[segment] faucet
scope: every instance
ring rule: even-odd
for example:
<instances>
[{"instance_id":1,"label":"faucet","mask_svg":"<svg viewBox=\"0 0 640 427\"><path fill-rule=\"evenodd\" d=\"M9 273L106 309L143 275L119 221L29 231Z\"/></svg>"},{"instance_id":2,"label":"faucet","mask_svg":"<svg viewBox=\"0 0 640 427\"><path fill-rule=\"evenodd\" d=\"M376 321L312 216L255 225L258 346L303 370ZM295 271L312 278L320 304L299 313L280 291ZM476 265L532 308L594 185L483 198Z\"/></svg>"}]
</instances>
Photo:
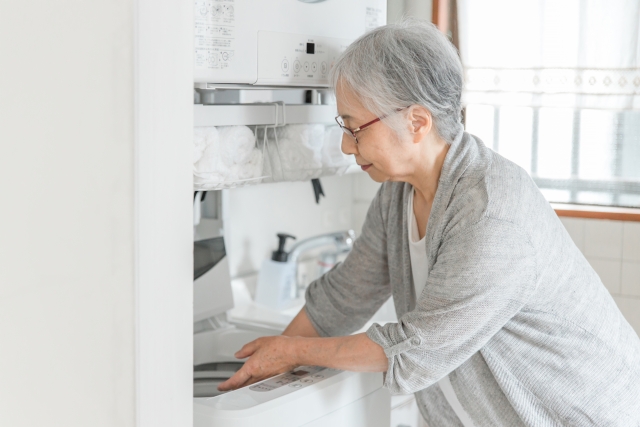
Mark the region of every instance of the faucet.
<instances>
[{"instance_id":1,"label":"faucet","mask_svg":"<svg viewBox=\"0 0 640 427\"><path fill-rule=\"evenodd\" d=\"M293 299L298 298L304 290L304 284L298 283L297 264L298 260L302 253L326 245L334 245L335 251L330 254L323 254L323 257L327 258L333 256L334 261L338 254L347 252L352 249L355 238L355 232L351 230L337 232L324 234L308 238L300 241L291 247L287 257L287 262L295 266L295 284L291 290ZM326 263L327 259L323 259ZM327 270L326 268L323 273Z\"/></svg>"},{"instance_id":2,"label":"faucet","mask_svg":"<svg viewBox=\"0 0 640 427\"><path fill-rule=\"evenodd\" d=\"M322 253L323 261L330 261L334 263L338 255L350 251L353 246L355 235L353 230L325 234L305 239L293 245L289 253L284 250L287 239L291 238L295 239L295 236L283 233L278 233L278 248L274 251L269 259L265 259L259 272L255 298L256 303L261 304L273 309L280 310L289 306L291 302L299 298L305 288L304 283L298 283L298 260L304 252L320 247L330 245L334 247L334 251ZM327 271L329 266L323 268L323 273Z\"/></svg>"}]
</instances>

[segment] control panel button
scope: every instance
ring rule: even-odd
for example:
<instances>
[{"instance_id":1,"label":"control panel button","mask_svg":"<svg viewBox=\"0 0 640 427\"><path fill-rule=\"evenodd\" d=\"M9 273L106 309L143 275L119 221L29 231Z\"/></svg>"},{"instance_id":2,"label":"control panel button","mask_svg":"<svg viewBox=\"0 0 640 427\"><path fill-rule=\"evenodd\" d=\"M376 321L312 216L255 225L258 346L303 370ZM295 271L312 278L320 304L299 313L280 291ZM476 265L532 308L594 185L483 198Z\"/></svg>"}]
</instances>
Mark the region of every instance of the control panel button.
<instances>
[{"instance_id":1,"label":"control panel button","mask_svg":"<svg viewBox=\"0 0 640 427\"><path fill-rule=\"evenodd\" d=\"M268 393L287 386L290 387L288 392L294 392L291 388L296 390L302 388L310 386L323 380L339 373L341 371L312 366L305 366L293 371L279 375L262 382L248 387L253 392Z\"/></svg>"},{"instance_id":2,"label":"control panel button","mask_svg":"<svg viewBox=\"0 0 640 427\"><path fill-rule=\"evenodd\" d=\"M315 72L317 71L317 63L315 62L313 62L311 66L312 71Z\"/></svg>"},{"instance_id":3,"label":"control panel button","mask_svg":"<svg viewBox=\"0 0 640 427\"><path fill-rule=\"evenodd\" d=\"M327 72L327 63L323 61L321 64L321 70L322 74L326 74Z\"/></svg>"},{"instance_id":4,"label":"control panel button","mask_svg":"<svg viewBox=\"0 0 640 427\"><path fill-rule=\"evenodd\" d=\"M301 65L299 61L297 59L294 63L294 72L298 73L300 71Z\"/></svg>"},{"instance_id":5,"label":"control panel button","mask_svg":"<svg viewBox=\"0 0 640 427\"><path fill-rule=\"evenodd\" d=\"M262 383L264 384L258 384L250 387L250 389L255 391L262 392L268 392L273 390L277 388L267 384Z\"/></svg>"},{"instance_id":6,"label":"control panel button","mask_svg":"<svg viewBox=\"0 0 640 427\"><path fill-rule=\"evenodd\" d=\"M304 64L304 71L307 72L309 71L309 64L310 63L306 62Z\"/></svg>"},{"instance_id":7,"label":"control panel button","mask_svg":"<svg viewBox=\"0 0 640 427\"><path fill-rule=\"evenodd\" d=\"M287 59L284 59L281 64L282 71L286 73L287 72L289 71L289 63Z\"/></svg>"}]
</instances>

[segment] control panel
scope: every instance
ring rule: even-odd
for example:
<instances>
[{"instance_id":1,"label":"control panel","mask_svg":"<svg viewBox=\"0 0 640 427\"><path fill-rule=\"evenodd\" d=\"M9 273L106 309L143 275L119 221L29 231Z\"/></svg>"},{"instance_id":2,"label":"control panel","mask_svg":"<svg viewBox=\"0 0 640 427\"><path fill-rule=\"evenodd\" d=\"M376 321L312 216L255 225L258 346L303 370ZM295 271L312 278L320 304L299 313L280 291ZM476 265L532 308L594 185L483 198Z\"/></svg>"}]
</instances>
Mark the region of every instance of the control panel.
<instances>
[{"instance_id":1,"label":"control panel","mask_svg":"<svg viewBox=\"0 0 640 427\"><path fill-rule=\"evenodd\" d=\"M196 399L200 403L217 409L230 410L234 410L247 409L282 397L314 385L331 378L335 378L340 375L345 376L350 376L355 373L326 368L313 366L302 366L290 372L285 373L247 387L243 388L211 398L201 399Z\"/></svg>"},{"instance_id":2,"label":"control panel","mask_svg":"<svg viewBox=\"0 0 640 427\"><path fill-rule=\"evenodd\" d=\"M266 392L274 390L278 388L287 386L292 389L298 389L319 382L340 372L341 371L333 370L327 368L315 367L303 367L291 372L280 375L260 383L254 385L250 387L251 390L259 392Z\"/></svg>"},{"instance_id":3,"label":"control panel","mask_svg":"<svg viewBox=\"0 0 640 427\"><path fill-rule=\"evenodd\" d=\"M346 48L350 44L351 40L323 37L314 37L284 33L260 31L258 35L258 79L256 84L261 85L328 86L328 73L336 59Z\"/></svg>"}]
</instances>

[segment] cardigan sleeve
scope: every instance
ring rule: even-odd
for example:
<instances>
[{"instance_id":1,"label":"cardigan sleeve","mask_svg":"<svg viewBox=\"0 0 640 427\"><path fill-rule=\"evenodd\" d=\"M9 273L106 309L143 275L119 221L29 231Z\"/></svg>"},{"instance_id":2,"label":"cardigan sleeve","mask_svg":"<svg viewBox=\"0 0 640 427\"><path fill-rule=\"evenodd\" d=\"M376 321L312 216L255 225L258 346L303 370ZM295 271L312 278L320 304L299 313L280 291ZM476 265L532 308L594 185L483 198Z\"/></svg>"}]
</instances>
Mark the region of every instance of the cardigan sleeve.
<instances>
[{"instance_id":1,"label":"cardigan sleeve","mask_svg":"<svg viewBox=\"0 0 640 427\"><path fill-rule=\"evenodd\" d=\"M535 252L527 236L510 223L489 218L485 218L476 224L443 241L425 287L419 298L415 309L401 317L397 323L390 323L383 326L375 324L367 331L368 337L383 347L388 359L388 368L385 377L385 385L393 394L404 394L413 393L430 386L462 364L485 345L525 304L535 290L536 284Z\"/></svg>"},{"instance_id":2,"label":"cardigan sleeve","mask_svg":"<svg viewBox=\"0 0 640 427\"><path fill-rule=\"evenodd\" d=\"M310 284L306 293L306 313L318 333L322 336L336 336L347 335L361 328L391 295L386 243L386 239L381 200L384 196L384 185L378 192L369 208L361 235L357 238L351 251L343 263L339 264L320 278Z\"/></svg>"}]
</instances>

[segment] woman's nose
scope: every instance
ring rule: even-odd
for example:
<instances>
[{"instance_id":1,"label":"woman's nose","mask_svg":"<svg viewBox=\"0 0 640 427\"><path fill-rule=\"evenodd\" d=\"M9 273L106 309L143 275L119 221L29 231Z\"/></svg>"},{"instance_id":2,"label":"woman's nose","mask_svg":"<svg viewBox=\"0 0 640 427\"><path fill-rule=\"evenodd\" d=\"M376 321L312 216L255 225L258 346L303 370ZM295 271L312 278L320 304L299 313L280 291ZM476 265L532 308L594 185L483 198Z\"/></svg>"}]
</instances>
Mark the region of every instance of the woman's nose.
<instances>
[{"instance_id":1,"label":"woman's nose","mask_svg":"<svg viewBox=\"0 0 640 427\"><path fill-rule=\"evenodd\" d=\"M345 134L343 134L341 146L342 152L347 155L353 155L358 154L358 150L356 142L354 138Z\"/></svg>"}]
</instances>

